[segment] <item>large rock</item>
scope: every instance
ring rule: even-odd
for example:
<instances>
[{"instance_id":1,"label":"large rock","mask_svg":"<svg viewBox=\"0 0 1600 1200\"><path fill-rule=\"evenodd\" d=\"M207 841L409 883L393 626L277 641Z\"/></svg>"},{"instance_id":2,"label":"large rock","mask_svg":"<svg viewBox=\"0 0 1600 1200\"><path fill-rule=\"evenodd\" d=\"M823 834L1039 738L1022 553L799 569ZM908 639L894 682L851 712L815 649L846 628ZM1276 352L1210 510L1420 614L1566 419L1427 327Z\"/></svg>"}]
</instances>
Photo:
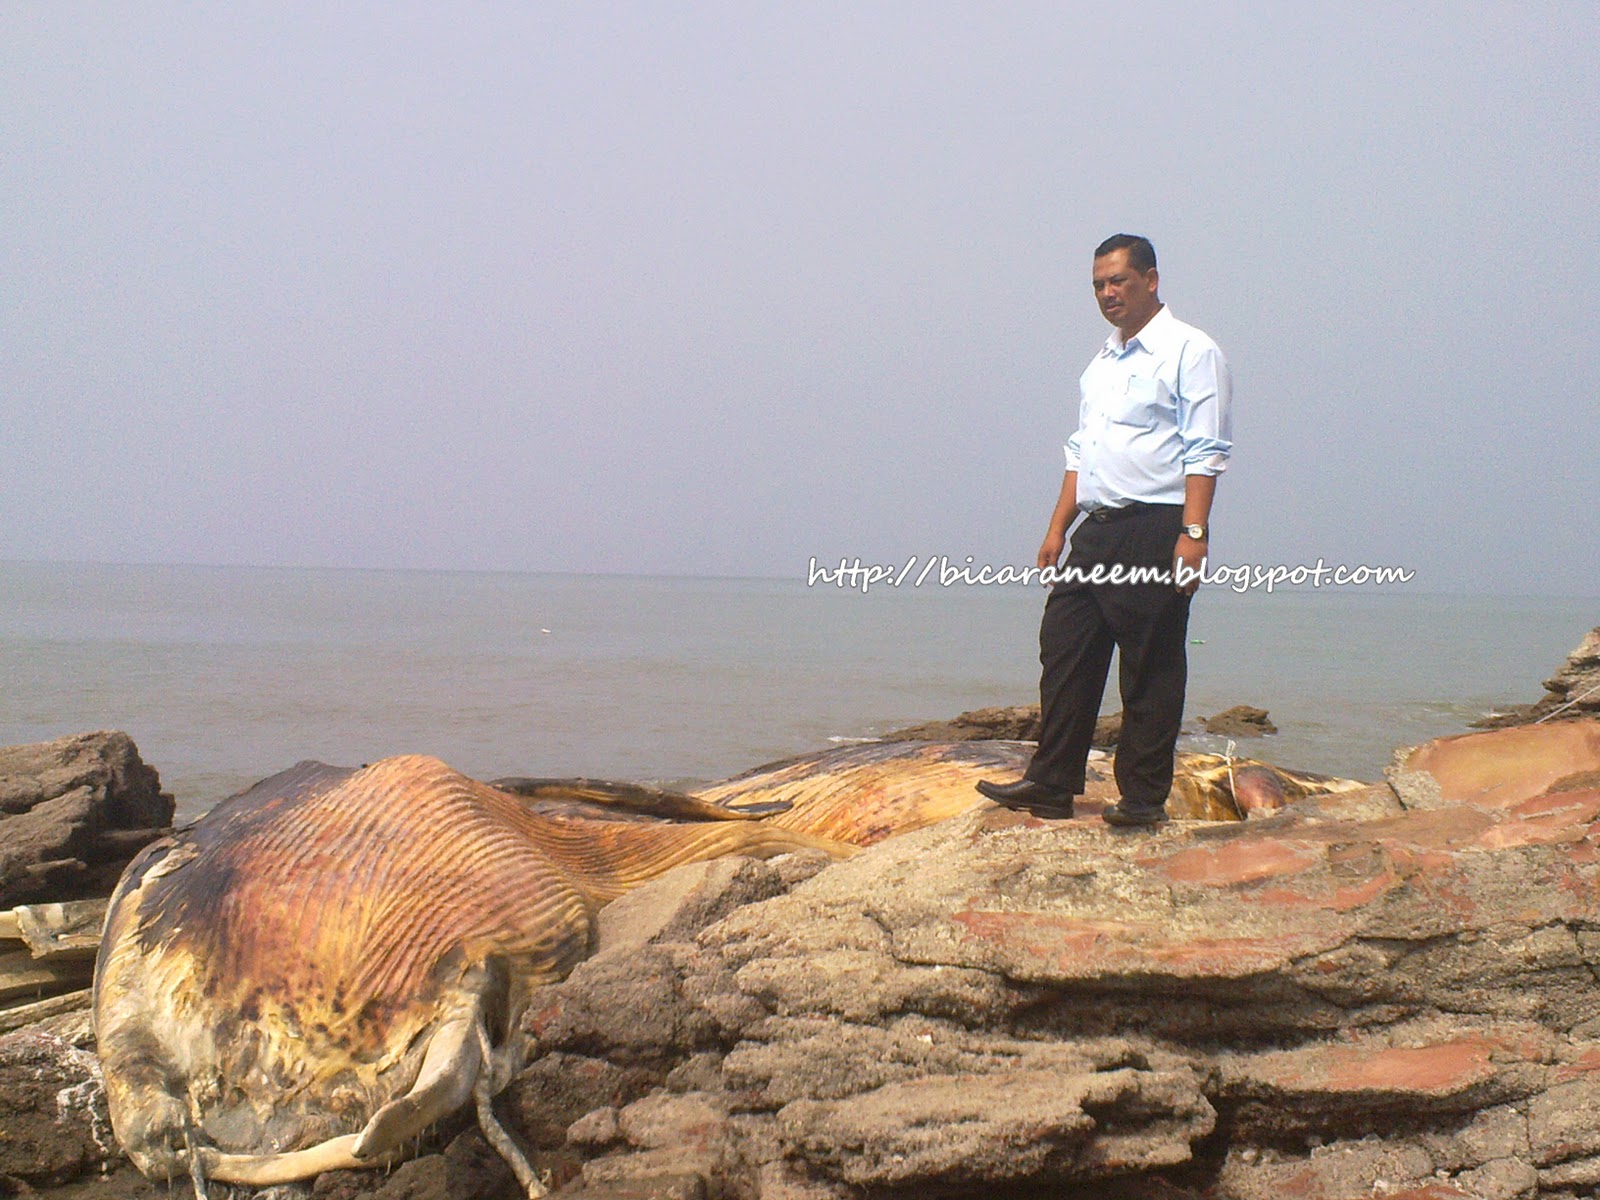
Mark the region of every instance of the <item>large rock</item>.
<instances>
[{"instance_id":1,"label":"large rock","mask_svg":"<svg viewBox=\"0 0 1600 1200\"><path fill-rule=\"evenodd\" d=\"M37 1026L0 1037L0 1195L7 1195L5 1180L24 1181L36 1186L74 1179L88 1170L104 1168L122 1156L112 1133L98 1064L93 1054L63 1036Z\"/></svg>"},{"instance_id":2,"label":"large rock","mask_svg":"<svg viewBox=\"0 0 1600 1200\"><path fill-rule=\"evenodd\" d=\"M1481 719L1473 724L1481 728L1498 728L1551 720L1590 717L1600 713L1600 626L1588 632L1551 679L1544 681L1545 695L1532 705L1513 705L1508 710Z\"/></svg>"},{"instance_id":3,"label":"large rock","mask_svg":"<svg viewBox=\"0 0 1600 1200\"><path fill-rule=\"evenodd\" d=\"M1600 713L1600 626L1588 632L1555 675L1543 683L1551 708L1570 706L1568 710L1574 715Z\"/></svg>"},{"instance_id":4,"label":"large rock","mask_svg":"<svg viewBox=\"0 0 1600 1200\"><path fill-rule=\"evenodd\" d=\"M947 721L932 721L882 734L883 741L966 741L989 740L1037 740L1039 726L1039 704L1005 707L990 707L966 711Z\"/></svg>"},{"instance_id":5,"label":"large rock","mask_svg":"<svg viewBox=\"0 0 1600 1200\"><path fill-rule=\"evenodd\" d=\"M1277 728L1270 718L1267 710L1247 705L1236 705L1212 716L1200 718L1201 724L1207 733L1229 737L1258 737L1278 733Z\"/></svg>"},{"instance_id":6,"label":"large rock","mask_svg":"<svg viewBox=\"0 0 1600 1200\"><path fill-rule=\"evenodd\" d=\"M161 793L157 771L143 763L130 737L118 731L76 735L45 743L0 747L0 909L47 901L108 894L125 865L141 847L169 830L175 809L172 796Z\"/></svg>"},{"instance_id":7,"label":"large rock","mask_svg":"<svg viewBox=\"0 0 1600 1200\"><path fill-rule=\"evenodd\" d=\"M1373 1195L1495 1198L1591 1195L1600 1180L1600 789L1538 787L1547 764L1512 788L1478 787L1470 773L1481 748L1466 739L1407 758L1415 807L1323 795L1259 822L1171 824L1155 834L1115 832L1094 821L1048 822L988 808L885 843L815 874L783 863L696 865L638 892L602 917L601 952L537 997L526 1018L539 1052L503 1105L538 1152L582 1175L577 1195L692 1194L795 1200L952 1195L1354 1199ZM1600 723L1551 753L1583 757Z\"/></svg>"},{"instance_id":8,"label":"large rock","mask_svg":"<svg viewBox=\"0 0 1600 1200\"><path fill-rule=\"evenodd\" d=\"M966 711L947 721L932 721L882 734L883 741L920 741L1037 740L1040 727L1040 705L990 707ZM1120 735L1122 713L1102 715L1097 721L1092 741L1093 746L1104 749L1114 748Z\"/></svg>"}]
</instances>

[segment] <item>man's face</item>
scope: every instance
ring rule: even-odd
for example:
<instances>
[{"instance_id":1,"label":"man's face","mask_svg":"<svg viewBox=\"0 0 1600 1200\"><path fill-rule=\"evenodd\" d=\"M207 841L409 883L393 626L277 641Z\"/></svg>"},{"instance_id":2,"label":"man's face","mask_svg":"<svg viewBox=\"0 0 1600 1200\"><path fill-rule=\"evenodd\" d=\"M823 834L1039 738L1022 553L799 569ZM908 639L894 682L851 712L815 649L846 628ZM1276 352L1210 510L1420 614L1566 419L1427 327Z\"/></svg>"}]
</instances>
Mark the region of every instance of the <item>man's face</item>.
<instances>
[{"instance_id":1,"label":"man's face","mask_svg":"<svg viewBox=\"0 0 1600 1200\"><path fill-rule=\"evenodd\" d=\"M1158 277L1156 269L1141 273L1128 264L1128 249L1118 249L1093 260L1093 285L1097 301L1104 316L1127 337L1137 333L1161 307L1157 297Z\"/></svg>"}]
</instances>

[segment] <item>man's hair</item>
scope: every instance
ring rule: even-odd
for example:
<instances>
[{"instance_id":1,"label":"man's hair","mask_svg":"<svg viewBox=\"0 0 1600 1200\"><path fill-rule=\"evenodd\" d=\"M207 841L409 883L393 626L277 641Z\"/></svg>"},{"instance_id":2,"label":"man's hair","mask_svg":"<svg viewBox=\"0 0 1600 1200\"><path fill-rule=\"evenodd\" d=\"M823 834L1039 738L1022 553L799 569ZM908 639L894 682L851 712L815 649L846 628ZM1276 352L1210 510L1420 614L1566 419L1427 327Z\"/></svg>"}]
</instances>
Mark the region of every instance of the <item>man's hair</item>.
<instances>
[{"instance_id":1,"label":"man's hair","mask_svg":"<svg viewBox=\"0 0 1600 1200\"><path fill-rule=\"evenodd\" d=\"M1101 243L1094 253L1094 258L1099 258L1118 250L1127 250L1128 265L1142 274L1157 268L1157 260L1153 245L1146 237L1122 233L1112 236Z\"/></svg>"}]
</instances>

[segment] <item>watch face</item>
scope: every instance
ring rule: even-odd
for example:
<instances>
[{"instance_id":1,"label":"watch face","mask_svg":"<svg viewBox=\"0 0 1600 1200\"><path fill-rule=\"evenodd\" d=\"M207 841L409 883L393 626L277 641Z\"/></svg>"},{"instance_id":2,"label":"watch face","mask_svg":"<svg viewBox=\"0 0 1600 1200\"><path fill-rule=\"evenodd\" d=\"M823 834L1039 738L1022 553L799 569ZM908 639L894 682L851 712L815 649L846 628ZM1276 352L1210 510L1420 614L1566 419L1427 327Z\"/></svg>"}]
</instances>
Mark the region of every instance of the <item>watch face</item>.
<instances>
[{"instance_id":1,"label":"watch face","mask_svg":"<svg viewBox=\"0 0 1600 1200\"><path fill-rule=\"evenodd\" d=\"M1204 540L1207 532L1206 527L1196 524L1185 526L1185 531L1190 538L1194 540Z\"/></svg>"}]
</instances>

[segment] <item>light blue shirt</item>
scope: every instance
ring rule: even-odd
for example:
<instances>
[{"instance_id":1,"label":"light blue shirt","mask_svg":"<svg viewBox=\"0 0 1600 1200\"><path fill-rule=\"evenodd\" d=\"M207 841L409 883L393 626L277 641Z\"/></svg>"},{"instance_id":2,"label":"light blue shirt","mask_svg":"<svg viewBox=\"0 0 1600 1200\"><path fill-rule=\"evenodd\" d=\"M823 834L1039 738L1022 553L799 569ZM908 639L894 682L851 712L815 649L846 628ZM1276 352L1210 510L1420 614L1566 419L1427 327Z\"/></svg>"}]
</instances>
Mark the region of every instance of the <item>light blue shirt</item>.
<instances>
[{"instance_id":1,"label":"light blue shirt","mask_svg":"<svg viewBox=\"0 0 1600 1200\"><path fill-rule=\"evenodd\" d=\"M1217 343L1200 330L1178 320L1165 306L1125 345L1114 332L1080 377L1079 426L1065 444L1067 469L1078 473L1077 502L1082 511L1124 506L1132 502L1183 504L1186 475L1220 475L1231 452L1231 374Z\"/></svg>"}]
</instances>

